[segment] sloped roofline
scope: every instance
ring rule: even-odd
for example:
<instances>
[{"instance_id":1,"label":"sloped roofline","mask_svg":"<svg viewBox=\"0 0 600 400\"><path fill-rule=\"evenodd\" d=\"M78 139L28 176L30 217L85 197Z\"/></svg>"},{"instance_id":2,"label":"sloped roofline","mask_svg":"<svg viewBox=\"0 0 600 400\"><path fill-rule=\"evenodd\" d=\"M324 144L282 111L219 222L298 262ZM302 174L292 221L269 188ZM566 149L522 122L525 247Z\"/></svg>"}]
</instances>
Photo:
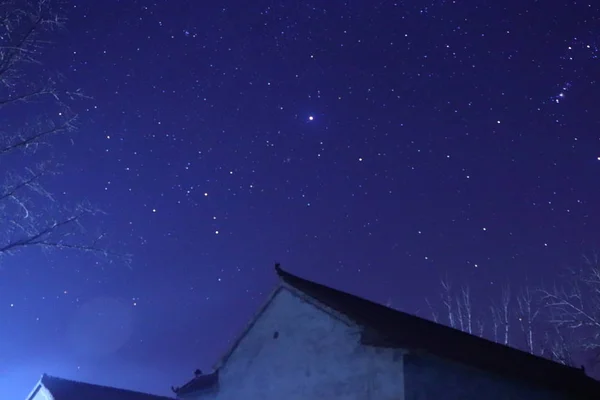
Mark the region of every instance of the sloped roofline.
<instances>
[{"instance_id":1,"label":"sloped roofline","mask_svg":"<svg viewBox=\"0 0 600 400\"><path fill-rule=\"evenodd\" d=\"M283 290L287 290L293 295L300 298L315 307L347 325L355 325L352 321L336 310L328 307L310 296L288 284L281 278L277 286L269 295L265 301L230 346L221 357L213 366L213 371L217 371L223 367L240 344L271 304L276 296Z\"/></svg>"},{"instance_id":2,"label":"sloped roofline","mask_svg":"<svg viewBox=\"0 0 600 400\"><path fill-rule=\"evenodd\" d=\"M281 282L277 286L269 295L258 310L252 317L240 333L219 359L213 366L213 371L220 369L227 361L243 339L248 333L256 323L271 303L275 297L282 289Z\"/></svg>"},{"instance_id":3,"label":"sloped roofline","mask_svg":"<svg viewBox=\"0 0 600 400\"><path fill-rule=\"evenodd\" d=\"M273 289L267 298L255 313L240 333L226 350L216 363L213 364L211 374L218 374L219 370L223 367L244 338L256 323L271 303L274 298L282 289L282 283L281 280L274 290ZM192 389L197 378L193 378L182 386L173 390L178 396L182 393L186 394L196 390Z\"/></svg>"},{"instance_id":4,"label":"sloped roofline","mask_svg":"<svg viewBox=\"0 0 600 400\"><path fill-rule=\"evenodd\" d=\"M43 381L44 376L46 376L45 372L37 382L26 398L26 400L30 400L34 398L34 396L38 393L40 389L45 388L42 381ZM49 400L54 400L54 396L50 393L51 399Z\"/></svg>"},{"instance_id":5,"label":"sloped roofline","mask_svg":"<svg viewBox=\"0 0 600 400\"><path fill-rule=\"evenodd\" d=\"M437 357L502 375L508 375L515 379L551 389L587 398L591 397L600 398L600 382L586 375L583 370L571 367L507 346L410 314L390 308L342 291L301 278L283 270L280 265L276 263L275 268L278 275L284 282L318 302L346 316L364 329L360 343L376 347L398 348L427 353Z\"/></svg>"}]
</instances>

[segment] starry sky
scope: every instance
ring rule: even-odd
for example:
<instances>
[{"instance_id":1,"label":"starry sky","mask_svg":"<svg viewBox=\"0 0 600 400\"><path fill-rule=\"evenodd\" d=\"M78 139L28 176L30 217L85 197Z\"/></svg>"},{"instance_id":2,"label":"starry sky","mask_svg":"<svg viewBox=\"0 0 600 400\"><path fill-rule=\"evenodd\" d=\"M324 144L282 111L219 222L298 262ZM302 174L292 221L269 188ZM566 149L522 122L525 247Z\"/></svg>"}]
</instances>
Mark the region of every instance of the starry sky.
<instances>
[{"instance_id":1,"label":"starry sky","mask_svg":"<svg viewBox=\"0 0 600 400\"><path fill-rule=\"evenodd\" d=\"M58 4L68 20L64 29L50 33L51 42L39 56L45 70L60 73L63 90L81 89L88 97L71 105L79 115L77 133L57 140L47 156L61 165L61 173L43 183L62 202L86 200L106 212L89 221L87 228L105 231L109 249L133 255L131 265L74 252L25 251L2 259L0 286L0 386L4 395L25 396L42 373L168 395L171 386L184 384L198 367L207 372L278 282L272 265L277 261L293 273L426 317L425 298L438 298L441 275L470 286L477 304L499 295L501 284L546 281L598 244L600 232L600 87L600 5L592 1L555 0L459 1L435 0L319 1L231 0L207 2L188 0L80 0ZM8 126L14 115L3 113L0 117Z\"/></svg>"}]
</instances>

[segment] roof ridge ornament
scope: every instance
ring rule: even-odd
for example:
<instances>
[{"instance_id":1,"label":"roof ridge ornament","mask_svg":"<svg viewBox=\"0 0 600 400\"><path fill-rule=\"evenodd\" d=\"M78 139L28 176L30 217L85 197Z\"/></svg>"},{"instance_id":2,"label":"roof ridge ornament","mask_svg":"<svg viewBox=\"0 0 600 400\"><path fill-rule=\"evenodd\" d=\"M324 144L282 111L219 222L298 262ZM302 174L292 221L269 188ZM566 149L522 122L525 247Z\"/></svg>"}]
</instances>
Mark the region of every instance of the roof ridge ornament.
<instances>
[{"instance_id":1,"label":"roof ridge ornament","mask_svg":"<svg viewBox=\"0 0 600 400\"><path fill-rule=\"evenodd\" d=\"M275 269L278 275L280 275L285 272L281 267L281 264L278 262L276 262L275 265Z\"/></svg>"}]
</instances>

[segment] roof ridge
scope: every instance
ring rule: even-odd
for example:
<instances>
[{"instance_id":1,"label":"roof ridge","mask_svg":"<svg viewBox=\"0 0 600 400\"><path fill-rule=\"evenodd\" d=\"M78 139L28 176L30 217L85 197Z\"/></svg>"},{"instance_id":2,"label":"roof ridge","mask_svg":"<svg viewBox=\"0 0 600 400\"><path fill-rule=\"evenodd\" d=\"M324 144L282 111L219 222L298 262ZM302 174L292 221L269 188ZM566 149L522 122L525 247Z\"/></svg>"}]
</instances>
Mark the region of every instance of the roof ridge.
<instances>
[{"instance_id":1,"label":"roof ridge","mask_svg":"<svg viewBox=\"0 0 600 400\"><path fill-rule=\"evenodd\" d=\"M440 323L419 316L408 312L392 308L372 300L338 289L321 284L295 275L282 269L280 265L276 263L275 267L278 274L285 282L288 279L294 279L308 284L315 285L327 290L334 292L341 295L353 297L362 301L367 302L376 307L385 309L395 313L403 315L428 325L433 325L446 329L473 340L489 342L495 346L500 347L532 357L554 364L567 369L571 369L577 371L581 371L581 369L556 362L520 349L496 342L487 338L475 335L471 333Z\"/></svg>"}]
</instances>

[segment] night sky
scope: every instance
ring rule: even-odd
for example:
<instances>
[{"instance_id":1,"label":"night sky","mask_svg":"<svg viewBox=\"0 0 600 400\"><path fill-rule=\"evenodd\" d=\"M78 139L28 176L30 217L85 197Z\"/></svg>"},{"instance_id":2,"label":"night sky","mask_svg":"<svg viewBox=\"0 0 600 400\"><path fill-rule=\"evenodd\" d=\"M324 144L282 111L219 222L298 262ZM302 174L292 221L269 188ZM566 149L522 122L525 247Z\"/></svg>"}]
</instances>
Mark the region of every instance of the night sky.
<instances>
[{"instance_id":1,"label":"night sky","mask_svg":"<svg viewBox=\"0 0 600 400\"><path fill-rule=\"evenodd\" d=\"M272 265L278 260L287 271L429 318L426 297L437 301L441 276L470 286L477 305L498 297L503 283L551 282L563 267L577 263L581 254L596 247L600 233L600 5L593 1L523 0L497 1L392 0L320 1L271 0L183 1L64 1L65 29L46 36L52 41L39 57L45 71L63 74L59 85L65 90L81 89L89 97L71 104L79 116L77 133L57 140L46 153L62 170L43 183L59 202L87 201L106 212L89 220L85 228L107 232L105 244L112 252L132 254L131 264L68 251L43 253L31 249L2 259L0 285L0 385L3 396L25 396L42 373L168 395L171 386L186 383L197 367L207 372L278 282ZM2 110L0 121L8 127L15 116Z\"/></svg>"}]
</instances>

